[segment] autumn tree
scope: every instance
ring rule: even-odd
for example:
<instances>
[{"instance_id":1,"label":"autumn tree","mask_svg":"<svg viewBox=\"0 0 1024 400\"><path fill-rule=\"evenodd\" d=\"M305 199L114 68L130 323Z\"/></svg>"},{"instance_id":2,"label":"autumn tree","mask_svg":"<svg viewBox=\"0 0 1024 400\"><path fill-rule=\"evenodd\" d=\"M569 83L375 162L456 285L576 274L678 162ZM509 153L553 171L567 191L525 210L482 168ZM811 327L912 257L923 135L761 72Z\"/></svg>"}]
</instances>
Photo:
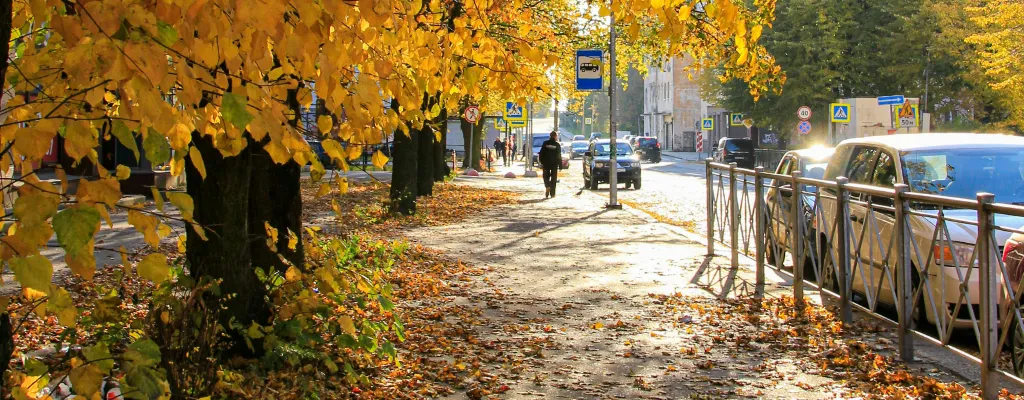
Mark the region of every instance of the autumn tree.
<instances>
[{"instance_id":1,"label":"autumn tree","mask_svg":"<svg viewBox=\"0 0 1024 400\"><path fill-rule=\"evenodd\" d=\"M1024 4L1018 1L1008 0L987 0L981 6L966 8L975 26L972 30L974 34L966 38L967 43L976 45L977 64L984 73L991 88L999 94L999 104L1006 108L1009 114L1008 123L1020 129L1024 124L1024 84L1024 69L1020 62L1020 55L1024 48Z\"/></svg>"}]
</instances>

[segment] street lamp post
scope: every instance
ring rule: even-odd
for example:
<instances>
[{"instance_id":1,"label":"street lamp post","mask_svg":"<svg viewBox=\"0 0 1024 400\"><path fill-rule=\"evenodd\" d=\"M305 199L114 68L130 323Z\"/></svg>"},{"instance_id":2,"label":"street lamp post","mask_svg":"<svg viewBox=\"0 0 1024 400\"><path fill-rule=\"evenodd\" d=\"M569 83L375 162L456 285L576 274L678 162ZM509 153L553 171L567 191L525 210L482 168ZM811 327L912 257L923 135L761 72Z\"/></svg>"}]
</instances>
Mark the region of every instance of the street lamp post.
<instances>
[{"instance_id":1,"label":"street lamp post","mask_svg":"<svg viewBox=\"0 0 1024 400\"><path fill-rule=\"evenodd\" d=\"M621 205L617 202L617 176L616 117L616 86L617 82L616 73L616 62L615 43L616 39L614 6L614 0L611 0L612 5L610 19L610 43L609 41L610 65L609 108L609 128L610 150L609 183L610 187L609 198L609 202L605 207L615 209L621 209Z\"/></svg>"}]
</instances>

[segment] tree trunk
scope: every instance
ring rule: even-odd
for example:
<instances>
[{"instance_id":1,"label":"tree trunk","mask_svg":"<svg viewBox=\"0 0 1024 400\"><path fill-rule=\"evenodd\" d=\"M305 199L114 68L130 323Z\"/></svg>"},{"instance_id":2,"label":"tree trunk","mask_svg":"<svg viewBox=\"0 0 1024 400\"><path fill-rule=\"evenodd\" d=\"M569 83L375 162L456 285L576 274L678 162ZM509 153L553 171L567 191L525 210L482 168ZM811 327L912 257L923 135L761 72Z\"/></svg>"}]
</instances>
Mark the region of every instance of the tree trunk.
<instances>
[{"instance_id":1,"label":"tree trunk","mask_svg":"<svg viewBox=\"0 0 1024 400\"><path fill-rule=\"evenodd\" d=\"M303 244L300 239L294 249L288 249L289 230L301 239L302 225L301 219L302 203L300 186L301 168L294 160L282 165L275 163L265 149L250 138L248 146L252 149L251 158L251 176L249 190L249 214L248 219L251 244L252 266L263 268L272 267L283 274L290 264L304 271L304 255ZM265 223L276 229L278 233L275 251L268 247Z\"/></svg>"},{"instance_id":2,"label":"tree trunk","mask_svg":"<svg viewBox=\"0 0 1024 400\"><path fill-rule=\"evenodd\" d=\"M435 145L435 158L434 176L433 178L435 182L443 182L447 174L447 163L450 156L447 150L447 133L448 129L447 116L448 118L447 109L442 107L441 111L436 121L438 129L440 129L440 140Z\"/></svg>"},{"instance_id":3,"label":"tree trunk","mask_svg":"<svg viewBox=\"0 0 1024 400\"><path fill-rule=\"evenodd\" d=\"M460 125L463 137L464 145L464 155L462 167L463 169L470 168L472 155L471 149L472 147L474 126L464 118L460 118ZM475 169L478 167L472 167Z\"/></svg>"},{"instance_id":4,"label":"tree trunk","mask_svg":"<svg viewBox=\"0 0 1024 400\"><path fill-rule=\"evenodd\" d=\"M422 196L429 196L433 194L432 190L434 181L433 176L434 174L433 170L435 165L435 145L436 141L431 121L425 121L422 129L418 132L419 138L417 157L417 197ZM421 109L425 111L430 109L437 102L436 98L425 95L423 104Z\"/></svg>"},{"instance_id":5,"label":"tree trunk","mask_svg":"<svg viewBox=\"0 0 1024 400\"><path fill-rule=\"evenodd\" d=\"M481 170L481 156L483 137L484 120L482 117L472 128L472 149L471 164L473 169Z\"/></svg>"},{"instance_id":6,"label":"tree trunk","mask_svg":"<svg viewBox=\"0 0 1024 400\"><path fill-rule=\"evenodd\" d=\"M203 278L220 279L220 291L226 296L225 307L219 318L224 327L230 327L231 322L247 327L253 322L265 325L269 322L271 314L264 285L257 277L251 264L252 257L249 234L249 205L251 154L252 146L247 146L239 155L225 158L214 146L211 138L193 131L193 142L203 158L208 173L204 180L192 163L186 163L187 193L193 198L195 222L206 228L207 241L202 240L191 228L187 229L187 244L186 257L191 275L197 279ZM227 354L254 356L262 353L262 346L254 344L254 351L250 351L240 336L234 330L228 329L233 339L233 346Z\"/></svg>"},{"instance_id":7,"label":"tree trunk","mask_svg":"<svg viewBox=\"0 0 1024 400\"><path fill-rule=\"evenodd\" d=\"M394 135L394 147L392 156L393 164L393 169L390 193L390 212L394 214L412 215L416 213L417 169L417 155L420 130L409 129L409 136L400 131L396 131ZM397 111L398 105L396 101L392 100L392 108Z\"/></svg>"}]
</instances>

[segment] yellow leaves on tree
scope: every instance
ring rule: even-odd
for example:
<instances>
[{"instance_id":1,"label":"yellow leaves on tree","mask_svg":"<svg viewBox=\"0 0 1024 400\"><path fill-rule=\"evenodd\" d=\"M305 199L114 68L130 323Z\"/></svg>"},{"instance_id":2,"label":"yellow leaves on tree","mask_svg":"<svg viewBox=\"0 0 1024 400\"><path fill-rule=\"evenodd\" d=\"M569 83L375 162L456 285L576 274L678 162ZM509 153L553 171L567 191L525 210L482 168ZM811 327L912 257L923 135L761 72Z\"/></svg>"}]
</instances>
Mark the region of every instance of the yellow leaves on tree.
<instances>
[{"instance_id":1,"label":"yellow leaves on tree","mask_svg":"<svg viewBox=\"0 0 1024 400\"><path fill-rule=\"evenodd\" d=\"M136 267L137 272L140 277L150 280L157 284L161 283L170 278L170 269L165 255L158 253L154 253L146 256L140 261Z\"/></svg>"},{"instance_id":2,"label":"yellow leaves on tree","mask_svg":"<svg viewBox=\"0 0 1024 400\"><path fill-rule=\"evenodd\" d=\"M1011 110L1010 124L1015 125L1024 125L1024 67L1020 62L1020 55L1024 50L1024 3L1014 0L992 0L984 2L983 6L966 8L976 29L976 33L966 38L966 42L975 46L977 56L976 61L984 72L991 88L1003 96L1002 103Z\"/></svg>"}]
</instances>

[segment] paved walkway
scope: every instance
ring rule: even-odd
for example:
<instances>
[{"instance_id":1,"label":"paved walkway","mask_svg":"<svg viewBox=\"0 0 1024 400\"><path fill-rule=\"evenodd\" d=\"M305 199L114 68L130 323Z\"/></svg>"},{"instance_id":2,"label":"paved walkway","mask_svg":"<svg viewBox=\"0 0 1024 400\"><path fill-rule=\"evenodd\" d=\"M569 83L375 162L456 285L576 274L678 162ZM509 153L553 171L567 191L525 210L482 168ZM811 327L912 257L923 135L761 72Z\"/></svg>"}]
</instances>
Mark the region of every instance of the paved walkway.
<instances>
[{"instance_id":1,"label":"paved walkway","mask_svg":"<svg viewBox=\"0 0 1024 400\"><path fill-rule=\"evenodd\" d=\"M587 191L567 190L554 199L544 200L539 179L488 176L458 179L465 184L521 192L524 199L517 205L493 209L454 226L418 228L407 233L417 243L443 250L490 271L474 279L469 295L452 301L479 307L482 314L474 333L483 341L530 343L532 347L508 356L524 358L523 365L508 370L512 397L593 398L738 398L842 398L848 377L824 375L818 364L820 355L808 354L808 347L742 342L766 327L738 317L737 302L723 299L753 293L753 267L745 262L739 270L730 270L727 258L705 258L706 247L693 236L633 210L605 210L606 197ZM944 369L940 362L925 361L912 365L913 370L943 381L965 381ZM874 332L858 338L880 354L890 353L894 339L890 332ZM792 290L786 277L768 270L769 296L780 296Z\"/></svg>"}]
</instances>

